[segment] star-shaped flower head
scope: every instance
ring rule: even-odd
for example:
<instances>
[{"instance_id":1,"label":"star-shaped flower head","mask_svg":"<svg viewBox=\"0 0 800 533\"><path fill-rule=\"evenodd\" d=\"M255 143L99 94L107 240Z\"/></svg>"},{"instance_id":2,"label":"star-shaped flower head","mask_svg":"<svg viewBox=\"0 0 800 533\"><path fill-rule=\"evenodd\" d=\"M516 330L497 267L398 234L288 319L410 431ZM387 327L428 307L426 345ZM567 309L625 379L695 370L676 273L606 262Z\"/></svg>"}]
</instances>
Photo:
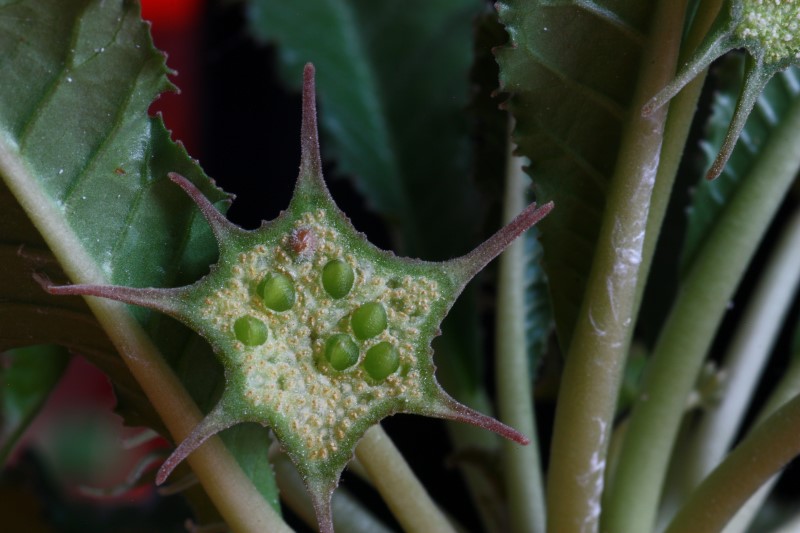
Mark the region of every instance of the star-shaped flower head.
<instances>
[{"instance_id":1,"label":"star-shaped flower head","mask_svg":"<svg viewBox=\"0 0 800 533\"><path fill-rule=\"evenodd\" d=\"M715 60L733 49L744 48L748 53L744 85L720 152L707 173L707 179L714 179L722 172L751 111L765 86L774 75L792 65L800 65L800 0L725 0L718 16L704 41L674 79L645 105L643 112L647 115L665 104L698 74Z\"/></svg>"},{"instance_id":2,"label":"star-shaped flower head","mask_svg":"<svg viewBox=\"0 0 800 533\"><path fill-rule=\"evenodd\" d=\"M321 531L332 532L331 494L365 430L394 413L410 413L461 421L483 427L521 444L529 442L524 435L455 401L436 383L431 345L442 320L467 282L514 239L548 213L551 203L537 209L534 204L467 256L439 263L397 257L370 244L351 224L332 199L322 179L317 132L313 66L306 65L303 93L302 154L298 181L289 207L276 219L248 232L225 219L190 181L174 173L169 177L193 199L213 230L220 249L219 260L207 276L186 287L162 289L88 285L49 287L50 293L100 296L158 310L179 319L208 340L225 369L226 386L219 402L164 463L156 479L162 484L174 467L212 435L241 422L257 422L271 429L302 475L313 500Z\"/></svg>"}]
</instances>

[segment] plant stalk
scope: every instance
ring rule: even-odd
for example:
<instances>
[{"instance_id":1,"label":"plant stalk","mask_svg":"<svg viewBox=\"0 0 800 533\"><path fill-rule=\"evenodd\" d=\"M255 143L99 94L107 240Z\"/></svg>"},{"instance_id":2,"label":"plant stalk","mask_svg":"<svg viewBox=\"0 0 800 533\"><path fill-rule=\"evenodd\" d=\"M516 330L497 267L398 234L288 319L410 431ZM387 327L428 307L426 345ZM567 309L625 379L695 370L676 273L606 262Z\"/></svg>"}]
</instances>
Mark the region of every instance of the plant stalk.
<instances>
[{"instance_id":1,"label":"plant stalk","mask_svg":"<svg viewBox=\"0 0 800 533\"><path fill-rule=\"evenodd\" d=\"M675 71L686 1L662 0L657 5L648 42L642 56L642 68L623 137L616 168L612 178L589 280L562 377L555 423L548 486L547 516L549 532L590 532L598 530L608 443L623 368L632 331L639 273L651 196L658 168L666 110L661 109L644 118L639 111L644 103L670 80Z\"/></svg>"},{"instance_id":2,"label":"plant stalk","mask_svg":"<svg viewBox=\"0 0 800 533\"><path fill-rule=\"evenodd\" d=\"M800 167L800 100L794 104L722 214L684 281L655 348L639 402L635 405L610 496L608 513L603 522L603 530L616 533L640 533L652 529L669 459L684 410L686 399L695 384L703 360L736 288L761 239Z\"/></svg>"},{"instance_id":3,"label":"plant stalk","mask_svg":"<svg viewBox=\"0 0 800 533\"><path fill-rule=\"evenodd\" d=\"M712 473L694 492L664 533L680 533L688 531L699 533L714 533L720 531L747 499L764 483L779 471L792 459L800 453L800 434L797 430L800 425L800 396L796 396L756 428Z\"/></svg>"},{"instance_id":4,"label":"plant stalk","mask_svg":"<svg viewBox=\"0 0 800 533\"><path fill-rule=\"evenodd\" d=\"M800 280L800 211L797 211L787 225L770 258L735 334L723 363L724 383L720 392L722 400L705 410L687 451L681 454L685 474L683 479L685 494L694 489L703 479L723 458L732 444L752 398L757 384L791 306Z\"/></svg>"},{"instance_id":5,"label":"plant stalk","mask_svg":"<svg viewBox=\"0 0 800 533\"><path fill-rule=\"evenodd\" d=\"M525 300L526 296L525 277L526 263L525 244L522 238L512 243L500 257L496 331L498 408L501 420L531 438L531 443L524 447L508 441L503 441L504 479L510 510L511 532L545 533L545 513L544 492L536 427L525 327ZM515 217L526 205L526 193L529 181L523 169L523 158L513 156L510 152L513 145L509 143L509 150L503 218L506 223Z\"/></svg>"},{"instance_id":6,"label":"plant stalk","mask_svg":"<svg viewBox=\"0 0 800 533\"><path fill-rule=\"evenodd\" d=\"M356 455L380 494L405 531L409 533L452 533L456 531L438 507L430 498L426 490L413 473L403 457L379 424L369 429L356 447Z\"/></svg>"},{"instance_id":7,"label":"plant stalk","mask_svg":"<svg viewBox=\"0 0 800 533\"><path fill-rule=\"evenodd\" d=\"M654 254L671 196L675 180L706 77L707 70L703 70L676 95L668 104L668 115L664 130L664 135L659 167L651 201L640 270L635 317L638 311L649 275ZM707 33L719 11L723 0L703 0L681 51L681 58L687 56L699 46Z\"/></svg>"},{"instance_id":8,"label":"plant stalk","mask_svg":"<svg viewBox=\"0 0 800 533\"><path fill-rule=\"evenodd\" d=\"M800 351L795 351L788 368L783 374L779 383L772 392L769 398L761 410L752 427L756 427L779 408L796 396L800 394ZM767 498L772 488L777 481L777 475L762 486L737 513L728 525L724 528L724 533L744 533L748 530L751 523Z\"/></svg>"}]
</instances>

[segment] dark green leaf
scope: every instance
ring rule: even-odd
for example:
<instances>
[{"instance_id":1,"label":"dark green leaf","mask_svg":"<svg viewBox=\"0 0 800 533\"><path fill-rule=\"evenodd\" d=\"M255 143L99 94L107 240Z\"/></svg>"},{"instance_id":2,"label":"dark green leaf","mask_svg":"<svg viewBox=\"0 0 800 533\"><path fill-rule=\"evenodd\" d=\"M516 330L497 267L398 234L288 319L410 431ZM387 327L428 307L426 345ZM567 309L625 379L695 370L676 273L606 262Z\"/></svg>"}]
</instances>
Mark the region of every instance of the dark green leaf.
<instances>
[{"instance_id":1,"label":"dark green leaf","mask_svg":"<svg viewBox=\"0 0 800 533\"><path fill-rule=\"evenodd\" d=\"M523 237L524 241L526 266L525 273L525 322L527 346L527 351L529 358L529 368L532 374L532 379L536 374L537 370L548 347L549 340L554 327L552 307L549 297L547 277L542 266L542 247L539 241L539 232L537 228L532 228Z\"/></svg>"},{"instance_id":2,"label":"dark green leaf","mask_svg":"<svg viewBox=\"0 0 800 533\"><path fill-rule=\"evenodd\" d=\"M481 11L482 3L476 0L377 2L370 0L309 0L301 2L276 2L269 0L249 0L252 31L262 40L277 43L286 83L297 85L304 62L315 63L321 106L321 124L325 135L322 148L336 159L339 173L352 176L370 204L400 227L403 253L428 259L446 259L465 252L472 246L477 226L475 189L469 178L467 148L467 126L461 114L468 101L467 79L471 58L472 19Z\"/></svg>"},{"instance_id":3,"label":"dark green leaf","mask_svg":"<svg viewBox=\"0 0 800 533\"><path fill-rule=\"evenodd\" d=\"M520 152L531 159L530 172L539 203L554 200L555 208L541 226L545 265L550 284L556 322L562 348L567 348L581 303L595 247L605 203L607 184L615 166L623 123L628 113L638 74L641 48L646 36L651 5L635 0L609 2L508 0L498 3L500 18L511 37L512 45L498 51L502 90L511 94L508 106L517 122L515 137Z\"/></svg>"},{"instance_id":4,"label":"dark green leaf","mask_svg":"<svg viewBox=\"0 0 800 533\"><path fill-rule=\"evenodd\" d=\"M138 3L127 1L0 0L0 171L4 184L0 190L0 253L6 260L0 292L4 322L0 332L0 346L8 347L35 342L55 343L79 350L112 378L127 422L161 429L161 424L128 371L80 299L46 295L31 276L42 272L58 282L65 280L58 264L69 264L72 278L93 277L92 281L142 287L186 285L205 273L217 254L212 234L189 199L165 175L173 170L196 182L212 200L225 206L226 195L217 190L182 147L172 142L160 119L147 117L148 106L159 93L170 87L163 56L153 48L147 25L140 19ZM134 307L129 308L162 351L200 406L209 406L223 379L222 371L205 342L176 322ZM261 470L271 473L266 459L267 441L261 442ZM83 258L79 269L76 258Z\"/></svg>"},{"instance_id":5,"label":"dark green leaf","mask_svg":"<svg viewBox=\"0 0 800 533\"><path fill-rule=\"evenodd\" d=\"M36 415L59 380L70 358L66 350L57 346L34 346L12 350L0 355L0 405L0 464L4 463L20 436Z\"/></svg>"}]
</instances>

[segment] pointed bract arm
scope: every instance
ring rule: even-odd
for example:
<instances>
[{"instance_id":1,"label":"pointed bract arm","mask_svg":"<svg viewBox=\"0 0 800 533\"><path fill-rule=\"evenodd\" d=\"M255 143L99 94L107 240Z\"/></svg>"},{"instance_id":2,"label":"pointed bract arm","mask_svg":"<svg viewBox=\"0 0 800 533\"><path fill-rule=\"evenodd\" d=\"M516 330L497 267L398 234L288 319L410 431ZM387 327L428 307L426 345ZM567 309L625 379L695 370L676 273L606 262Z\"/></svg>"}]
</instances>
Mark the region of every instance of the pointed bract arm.
<instances>
[{"instance_id":1,"label":"pointed bract arm","mask_svg":"<svg viewBox=\"0 0 800 533\"><path fill-rule=\"evenodd\" d=\"M517 443L521 445L527 445L531 442L529 438L513 428L489 416L483 414L458 402L445 394L442 394L434 406L434 410L430 414L437 417L449 420L467 423L493 432L509 440Z\"/></svg>"},{"instance_id":2,"label":"pointed bract arm","mask_svg":"<svg viewBox=\"0 0 800 533\"><path fill-rule=\"evenodd\" d=\"M239 423L241 421L228 413L221 400L209 414L197 425L164 462L158 471L155 482L159 485L164 483L174 469L187 457L207 440L216 434Z\"/></svg>"},{"instance_id":3,"label":"pointed bract arm","mask_svg":"<svg viewBox=\"0 0 800 533\"><path fill-rule=\"evenodd\" d=\"M109 285L78 284L61 286L53 284L49 278L36 273L33 278L49 293L55 295L72 295L91 296L109 299L152 309L162 312L171 316L181 316L180 298L186 290L182 288L137 288Z\"/></svg>"},{"instance_id":4,"label":"pointed bract arm","mask_svg":"<svg viewBox=\"0 0 800 533\"><path fill-rule=\"evenodd\" d=\"M224 242L224 238L228 235L240 229L231 222L221 213L214 206L206 197L191 181L179 174L172 172L168 174L169 179L182 188L197 206L203 216L209 224L218 242Z\"/></svg>"},{"instance_id":5,"label":"pointed bract arm","mask_svg":"<svg viewBox=\"0 0 800 533\"><path fill-rule=\"evenodd\" d=\"M466 255L446 262L444 266L462 288L470 280L505 249L509 244L523 233L545 217L555 207L552 201L540 207L534 203L530 205L518 215L508 224L499 230L482 244Z\"/></svg>"}]
</instances>

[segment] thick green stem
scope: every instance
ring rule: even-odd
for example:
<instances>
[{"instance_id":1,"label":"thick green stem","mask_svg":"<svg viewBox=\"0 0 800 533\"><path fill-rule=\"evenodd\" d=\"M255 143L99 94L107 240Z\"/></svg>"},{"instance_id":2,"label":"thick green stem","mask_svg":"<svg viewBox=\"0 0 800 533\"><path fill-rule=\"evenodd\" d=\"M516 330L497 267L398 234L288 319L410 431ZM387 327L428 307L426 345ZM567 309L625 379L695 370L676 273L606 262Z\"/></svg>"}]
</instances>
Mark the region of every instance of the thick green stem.
<instances>
[{"instance_id":1,"label":"thick green stem","mask_svg":"<svg viewBox=\"0 0 800 533\"><path fill-rule=\"evenodd\" d=\"M664 135L658 171L652 197L645 236L637 295L636 314L637 315L664 219L669 204L674 183L695 114L707 71L703 70L694 80L690 82L669 102L668 115L664 130ZM699 46L712 24L720 8L722 0L704 0L685 42L681 48L681 57L686 56Z\"/></svg>"},{"instance_id":2,"label":"thick green stem","mask_svg":"<svg viewBox=\"0 0 800 533\"><path fill-rule=\"evenodd\" d=\"M640 533L652 529L668 462L687 398L695 382L706 353L733 294L750 260L800 166L800 101L793 106L726 208L686 277L656 345L641 397L634 409L609 501L610 506L603 522L603 530L616 533Z\"/></svg>"},{"instance_id":3,"label":"thick green stem","mask_svg":"<svg viewBox=\"0 0 800 533\"><path fill-rule=\"evenodd\" d=\"M175 440L180 442L202 419L202 414L159 351L129 312L126 305L111 301L87 297L87 303ZM41 187L38 180L30 173L14 143L0 136L0 174L45 240L67 275L76 283L102 284L107 282L99 266L89 255L59 211L53 208L52 200ZM247 477L219 438L211 438L188 458L189 463L209 496L232 530L238 532L258 532L262 531L287 532L292 531L265 500Z\"/></svg>"},{"instance_id":4,"label":"thick green stem","mask_svg":"<svg viewBox=\"0 0 800 533\"><path fill-rule=\"evenodd\" d=\"M524 243L521 238L509 246L500 258L500 269L497 306L497 327L496 332L498 405L501 420L531 438L532 443L523 447L509 441L503 441L504 472L506 492L509 502L512 532L545 533L545 505L534 409L525 330L525 278L526 261ZM523 159L509 155L504 203L504 218L507 223L525 208L528 180L523 170Z\"/></svg>"},{"instance_id":5,"label":"thick green stem","mask_svg":"<svg viewBox=\"0 0 800 533\"><path fill-rule=\"evenodd\" d=\"M800 434L797 430L800 425L800 396L797 396L778 410L756 428L719 466L697 489L669 526L665 533L681 533L689 531L697 533L715 533L721 530L741 506L761 485L778 472L792 459L800 453Z\"/></svg>"},{"instance_id":6,"label":"thick green stem","mask_svg":"<svg viewBox=\"0 0 800 533\"><path fill-rule=\"evenodd\" d=\"M409 533L455 533L455 529L429 496L425 489L410 469L403 457L383 430L380 425L375 425L366 432L356 449L356 455L394 515L405 531Z\"/></svg>"},{"instance_id":7,"label":"thick green stem","mask_svg":"<svg viewBox=\"0 0 800 533\"><path fill-rule=\"evenodd\" d=\"M754 424L755 428L769 416L800 393L800 351L794 353L791 363L782 376L780 381L761 410ZM760 488L737 513L724 530L724 533L743 533L748 530L751 523L767 498L777 479L777 475Z\"/></svg>"},{"instance_id":8,"label":"thick green stem","mask_svg":"<svg viewBox=\"0 0 800 533\"><path fill-rule=\"evenodd\" d=\"M648 44L642 55L642 68L622 142L616 169L611 181L595 255L582 307L568 353L558 400L548 484L548 532L588 532L596 530L600 513L608 441L622 372L632 329L639 271L651 196L659 163L663 129L666 112L662 109L645 118L639 112L644 102L666 84L674 73L686 1L664 0L658 3Z\"/></svg>"},{"instance_id":9,"label":"thick green stem","mask_svg":"<svg viewBox=\"0 0 800 533\"><path fill-rule=\"evenodd\" d=\"M722 366L725 378L720 401L706 410L687 450L681 455L684 472L685 493L694 489L711 470L721 461L733 442L757 385L793 300L800 278L800 211L798 211L786 227L771 256L738 327Z\"/></svg>"}]
</instances>

